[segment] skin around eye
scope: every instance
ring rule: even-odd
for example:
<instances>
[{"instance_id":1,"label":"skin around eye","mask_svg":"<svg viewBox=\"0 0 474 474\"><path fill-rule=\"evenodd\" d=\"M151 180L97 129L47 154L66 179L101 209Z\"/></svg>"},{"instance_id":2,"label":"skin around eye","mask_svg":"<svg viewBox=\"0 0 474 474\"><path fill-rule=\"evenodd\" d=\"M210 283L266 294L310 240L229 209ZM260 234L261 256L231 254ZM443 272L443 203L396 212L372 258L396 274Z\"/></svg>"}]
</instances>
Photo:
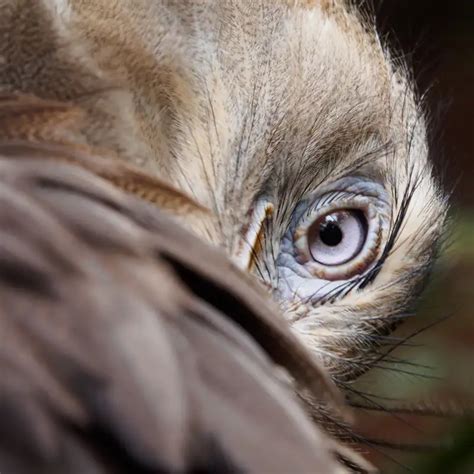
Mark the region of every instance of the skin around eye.
<instances>
[{"instance_id":1,"label":"skin around eye","mask_svg":"<svg viewBox=\"0 0 474 474\"><path fill-rule=\"evenodd\" d=\"M347 177L333 183L309 196L307 200L301 202L294 215L294 221L290 227L284 250L294 255L295 262L292 266L302 274L311 275L312 280L343 281L364 273L375 261L379 255L388 230L391 212L391 203L387 192L380 183L361 177ZM292 243L292 251L288 246Z\"/></svg>"},{"instance_id":2,"label":"skin around eye","mask_svg":"<svg viewBox=\"0 0 474 474\"><path fill-rule=\"evenodd\" d=\"M389 233L392 211L392 204L388 193L381 184L362 177L348 177L329 184L300 202L295 209L289 227L282 238L276 263L278 274L278 295L283 300L296 298L314 302L323 301L326 296L346 282L354 281L372 268L376 263L382 252Z\"/></svg>"},{"instance_id":3,"label":"skin around eye","mask_svg":"<svg viewBox=\"0 0 474 474\"><path fill-rule=\"evenodd\" d=\"M367 238L367 221L364 213L358 210L347 209L349 210L337 210L324 215L318 219L308 228L307 237L309 251L313 259L322 265L333 266L340 265L348 262L357 256L363 248Z\"/></svg>"}]
</instances>

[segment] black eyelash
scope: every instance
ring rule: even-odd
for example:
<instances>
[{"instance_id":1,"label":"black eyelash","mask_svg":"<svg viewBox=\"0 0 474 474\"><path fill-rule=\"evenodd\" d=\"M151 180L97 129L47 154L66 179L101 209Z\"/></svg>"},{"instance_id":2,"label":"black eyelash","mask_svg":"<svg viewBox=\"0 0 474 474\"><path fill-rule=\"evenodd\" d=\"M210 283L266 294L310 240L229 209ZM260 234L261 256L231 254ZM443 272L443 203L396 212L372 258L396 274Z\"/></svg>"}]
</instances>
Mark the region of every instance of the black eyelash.
<instances>
[{"instance_id":1,"label":"black eyelash","mask_svg":"<svg viewBox=\"0 0 474 474\"><path fill-rule=\"evenodd\" d=\"M400 207L392 226L391 226L388 238L381 255L376 263L368 272L361 276L358 282L357 289L364 289L373 282L382 269L384 264L392 251L396 243L406 219L409 207L413 198L414 193L422 178L421 176L415 177L413 168L412 168L409 175L407 185L404 191ZM398 197L394 192L396 206Z\"/></svg>"}]
</instances>

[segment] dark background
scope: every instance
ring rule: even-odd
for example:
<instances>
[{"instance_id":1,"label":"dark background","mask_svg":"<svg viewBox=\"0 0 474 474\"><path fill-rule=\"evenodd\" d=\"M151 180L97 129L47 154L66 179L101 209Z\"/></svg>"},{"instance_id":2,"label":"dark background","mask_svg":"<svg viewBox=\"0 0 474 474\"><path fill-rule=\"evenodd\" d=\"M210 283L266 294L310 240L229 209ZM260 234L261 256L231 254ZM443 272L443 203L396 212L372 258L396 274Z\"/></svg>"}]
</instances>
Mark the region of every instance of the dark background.
<instances>
[{"instance_id":1,"label":"dark background","mask_svg":"<svg viewBox=\"0 0 474 474\"><path fill-rule=\"evenodd\" d=\"M401 335L407 335L436 323L409 341L415 345L397 351L397 356L406 361L394 366L395 370L375 370L359 383L360 389L383 398L372 399L381 404L396 404L400 400L424 400L449 411L469 411L469 405L474 406L474 126L474 0L435 1L431 0L368 0L360 3L375 15L379 30L398 55L402 54L413 71L420 93L427 93L427 108L431 121L430 132L431 154L446 189L453 193L451 215L446 237L447 244L434 273L434 279L422 304L420 314L401 329ZM359 409L359 429L368 437L403 443L450 443L450 449L433 448L413 453L381 447L360 447L385 472L398 472L468 474L474 473L474 424L467 418L450 418L384 414ZM409 375L400 371L418 372L421 376Z\"/></svg>"}]
</instances>

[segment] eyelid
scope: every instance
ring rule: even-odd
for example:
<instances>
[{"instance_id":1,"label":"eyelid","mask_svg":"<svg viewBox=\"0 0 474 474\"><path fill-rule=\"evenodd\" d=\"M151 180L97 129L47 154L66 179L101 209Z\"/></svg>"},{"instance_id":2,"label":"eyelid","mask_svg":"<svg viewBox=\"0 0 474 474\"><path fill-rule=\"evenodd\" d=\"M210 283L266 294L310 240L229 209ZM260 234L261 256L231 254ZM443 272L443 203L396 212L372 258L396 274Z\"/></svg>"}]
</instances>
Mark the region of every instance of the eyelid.
<instances>
[{"instance_id":1,"label":"eyelid","mask_svg":"<svg viewBox=\"0 0 474 474\"><path fill-rule=\"evenodd\" d=\"M345 177L319 188L309 196L308 201L309 203L313 203L329 195L333 195L335 199L339 199L339 193L342 199L344 197L353 197L362 196L375 199L388 207L390 202L389 195L382 183L377 182L363 177Z\"/></svg>"}]
</instances>

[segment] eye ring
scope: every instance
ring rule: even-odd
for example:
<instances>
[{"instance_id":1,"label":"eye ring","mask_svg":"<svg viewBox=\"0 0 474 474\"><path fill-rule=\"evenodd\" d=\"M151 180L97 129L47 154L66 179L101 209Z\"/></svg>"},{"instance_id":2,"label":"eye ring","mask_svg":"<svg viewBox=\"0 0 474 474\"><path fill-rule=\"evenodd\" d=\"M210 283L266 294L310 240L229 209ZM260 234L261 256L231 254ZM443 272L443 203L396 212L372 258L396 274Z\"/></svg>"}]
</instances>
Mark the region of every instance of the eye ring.
<instances>
[{"instance_id":1,"label":"eye ring","mask_svg":"<svg viewBox=\"0 0 474 474\"><path fill-rule=\"evenodd\" d=\"M393 220L393 201L383 184L361 176L348 176L321 187L300 201L293 211L289 225L281 240L276 265L278 273L277 287L278 294L281 299L304 301L316 305L324 304L328 297L339 299L360 288L359 284L364 282L364 275L368 275L383 255L385 243L389 241ZM349 219L349 228L344 225L344 233L358 236L350 246L344 246L344 252L327 253L327 246L320 253L321 247L312 248L315 233L317 239L321 223L340 212L344 213L344 223ZM342 239L342 233L330 233L323 237L327 245L337 248Z\"/></svg>"}]
</instances>

